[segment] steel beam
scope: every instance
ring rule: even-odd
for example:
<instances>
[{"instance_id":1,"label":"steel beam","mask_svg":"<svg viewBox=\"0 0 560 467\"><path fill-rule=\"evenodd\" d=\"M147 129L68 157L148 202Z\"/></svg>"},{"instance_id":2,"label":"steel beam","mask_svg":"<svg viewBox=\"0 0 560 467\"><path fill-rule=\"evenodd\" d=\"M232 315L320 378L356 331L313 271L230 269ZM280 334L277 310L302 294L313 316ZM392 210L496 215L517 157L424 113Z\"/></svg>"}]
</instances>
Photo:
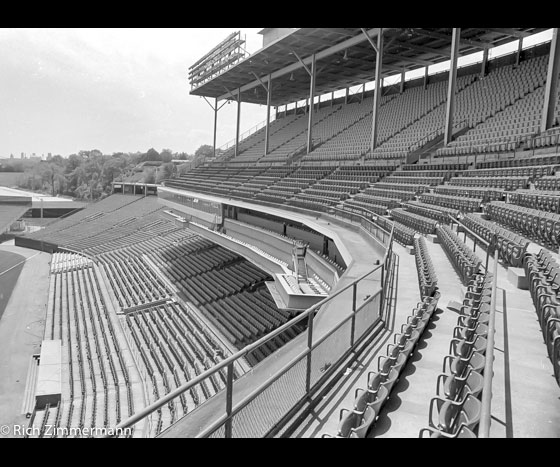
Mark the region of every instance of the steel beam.
<instances>
[{"instance_id":1,"label":"steel beam","mask_svg":"<svg viewBox=\"0 0 560 467\"><path fill-rule=\"evenodd\" d=\"M370 148L372 156L374 150L377 146L378 128L378 120L379 106L381 94L381 76L383 53L383 33L381 28L377 38L377 51L375 71L375 82L374 99L372 121L372 125L371 146Z\"/></svg>"},{"instance_id":2,"label":"steel beam","mask_svg":"<svg viewBox=\"0 0 560 467\"><path fill-rule=\"evenodd\" d=\"M460 39L460 28L453 28L452 37L452 45L450 66L448 84L448 89L446 111L444 145L448 145L452 139L455 96L456 87L457 65L458 54Z\"/></svg>"},{"instance_id":3,"label":"steel beam","mask_svg":"<svg viewBox=\"0 0 560 467\"><path fill-rule=\"evenodd\" d=\"M355 46L367 40L361 33L351 38L319 52L315 54L315 60L321 60L350 47ZM297 70L301 68L302 64L298 62L285 67L272 73L272 79L278 78ZM241 92L245 92L254 88L254 87L260 85L256 80L241 86ZM379 28L372 28L367 31L370 36L375 36L379 33ZM309 57L302 59L305 65L309 66L311 59L311 55ZM228 94L221 96L217 99L221 100L227 98Z\"/></svg>"},{"instance_id":4,"label":"steel beam","mask_svg":"<svg viewBox=\"0 0 560 467\"><path fill-rule=\"evenodd\" d=\"M517 49L515 65L517 66L520 64L522 53L523 42L523 38L520 38L518 44L518 49Z\"/></svg>"},{"instance_id":5,"label":"steel beam","mask_svg":"<svg viewBox=\"0 0 560 467\"><path fill-rule=\"evenodd\" d=\"M235 155L234 157L237 157L239 153L239 146L240 128L240 124L241 102L241 90L242 89L238 88L237 99L237 104L238 102L237 108L236 129Z\"/></svg>"},{"instance_id":6,"label":"steel beam","mask_svg":"<svg viewBox=\"0 0 560 467\"><path fill-rule=\"evenodd\" d=\"M264 155L267 156L269 149L269 142L270 120L271 97L272 89L271 80L271 76L269 73L268 77L267 94L267 104L266 121L265 138L265 142Z\"/></svg>"},{"instance_id":7,"label":"steel beam","mask_svg":"<svg viewBox=\"0 0 560 467\"><path fill-rule=\"evenodd\" d=\"M485 49L483 52L483 56L481 66L481 70L480 75L481 77L485 77L487 73L488 63L489 49Z\"/></svg>"},{"instance_id":8,"label":"steel beam","mask_svg":"<svg viewBox=\"0 0 560 467\"><path fill-rule=\"evenodd\" d=\"M557 92L558 92L558 83L560 67L560 38L558 32L558 28L554 28L551 43L549 55L548 69L543 108L541 126L541 132L546 131L554 125L554 115Z\"/></svg>"},{"instance_id":9,"label":"steel beam","mask_svg":"<svg viewBox=\"0 0 560 467\"><path fill-rule=\"evenodd\" d=\"M314 109L315 86L316 74L316 54L313 53L311 62L310 89L310 100L308 120L307 151L308 155L312 150L313 143L312 142L312 132Z\"/></svg>"}]
</instances>

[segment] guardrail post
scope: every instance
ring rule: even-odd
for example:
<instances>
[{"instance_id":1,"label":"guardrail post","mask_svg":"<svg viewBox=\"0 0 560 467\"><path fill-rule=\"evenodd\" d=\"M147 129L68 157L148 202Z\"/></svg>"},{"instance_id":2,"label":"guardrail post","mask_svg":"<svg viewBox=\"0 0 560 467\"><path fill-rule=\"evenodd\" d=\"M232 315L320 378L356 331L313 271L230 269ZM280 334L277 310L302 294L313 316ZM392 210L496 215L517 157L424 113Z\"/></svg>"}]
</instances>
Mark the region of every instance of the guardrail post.
<instances>
[{"instance_id":1,"label":"guardrail post","mask_svg":"<svg viewBox=\"0 0 560 467\"><path fill-rule=\"evenodd\" d=\"M351 328L351 336L350 341L352 347L354 345L355 333L356 312L357 292L357 285L355 282L353 285L353 300L352 309L353 315L352 313Z\"/></svg>"},{"instance_id":2,"label":"guardrail post","mask_svg":"<svg viewBox=\"0 0 560 467\"><path fill-rule=\"evenodd\" d=\"M306 381L306 395L308 395L310 391L311 385L311 371L312 357L313 331L313 313L310 313L308 319L308 351L307 358Z\"/></svg>"},{"instance_id":3,"label":"guardrail post","mask_svg":"<svg viewBox=\"0 0 560 467\"><path fill-rule=\"evenodd\" d=\"M382 319L386 319L385 292L384 282L385 272L385 268L388 261L390 261L389 256L388 254L387 258L387 262L384 263L381 268L381 291L380 295L381 315Z\"/></svg>"},{"instance_id":4,"label":"guardrail post","mask_svg":"<svg viewBox=\"0 0 560 467\"><path fill-rule=\"evenodd\" d=\"M226 411L227 419L225 423L225 438L232 438L232 422L231 413L232 415L233 390L234 362L231 362L228 366L227 375L226 398Z\"/></svg>"}]
</instances>

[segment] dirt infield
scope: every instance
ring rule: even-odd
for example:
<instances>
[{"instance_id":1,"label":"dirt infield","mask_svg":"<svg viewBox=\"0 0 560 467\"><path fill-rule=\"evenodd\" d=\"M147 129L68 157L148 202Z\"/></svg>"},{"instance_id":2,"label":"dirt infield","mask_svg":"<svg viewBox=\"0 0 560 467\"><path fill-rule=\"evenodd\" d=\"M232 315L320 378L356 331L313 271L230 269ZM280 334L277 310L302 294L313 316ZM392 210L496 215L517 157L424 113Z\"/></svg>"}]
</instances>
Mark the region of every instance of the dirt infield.
<instances>
[{"instance_id":1,"label":"dirt infield","mask_svg":"<svg viewBox=\"0 0 560 467\"><path fill-rule=\"evenodd\" d=\"M0 319L1 319L7 304L11 296L21 272L24 266L25 258L18 254L5 251L0 251Z\"/></svg>"}]
</instances>

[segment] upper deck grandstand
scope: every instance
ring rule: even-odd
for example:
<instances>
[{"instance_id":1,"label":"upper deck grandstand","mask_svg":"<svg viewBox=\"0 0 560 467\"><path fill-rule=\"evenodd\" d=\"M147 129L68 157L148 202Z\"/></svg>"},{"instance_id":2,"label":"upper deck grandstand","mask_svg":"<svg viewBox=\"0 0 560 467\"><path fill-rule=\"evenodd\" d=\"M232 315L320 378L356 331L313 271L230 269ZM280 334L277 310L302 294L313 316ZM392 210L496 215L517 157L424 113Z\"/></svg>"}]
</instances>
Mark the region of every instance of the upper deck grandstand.
<instances>
[{"instance_id":1,"label":"upper deck grandstand","mask_svg":"<svg viewBox=\"0 0 560 467\"><path fill-rule=\"evenodd\" d=\"M139 437L452 437L487 438L560 436L560 307L557 295L560 237L560 154L559 41L557 27L544 42L525 49L522 42L546 28L268 28L262 31L264 47L250 56L243 52L241 35L233 33L189 69L191 94L205 97L217 116L220 101L267 105L267 119L263 127L241 140L238 110L235 144L208 162L157 186L157 196L130 194L119 183L113 195L34 233L17 236L15 245L52 253L43 340L61 342L60 391L45 403L31 396L41 382L40 357L32 357L24 406L36 437L46 436L45 426L132 428L123 435ZM515 51L491 59L492 48L513 43ZM480 60L458 68L460 58L479 52ZM445 70L430 74L429 67L448 63Z\"/></svg>"}]
</instances>

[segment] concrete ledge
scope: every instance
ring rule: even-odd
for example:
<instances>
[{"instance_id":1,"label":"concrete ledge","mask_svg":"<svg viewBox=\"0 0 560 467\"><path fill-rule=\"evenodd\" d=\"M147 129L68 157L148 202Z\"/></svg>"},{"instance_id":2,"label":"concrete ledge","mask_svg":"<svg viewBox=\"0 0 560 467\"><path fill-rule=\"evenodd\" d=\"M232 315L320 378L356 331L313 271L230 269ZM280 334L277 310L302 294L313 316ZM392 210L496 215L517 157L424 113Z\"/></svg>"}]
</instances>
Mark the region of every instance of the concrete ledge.
<instances>
[{"instance_id":1,"label":"concrete ledge","mask_svg":"<svg viewBox=\"0 0 560 467\"><path fill-rule=\"evenodd\" d=\"M415 254L415 250L413 246L407 245L409 246L405 246L406 251L407 250L410 255L414 255Z\"/></svg>"},{"instance_id":2,"label":"concrete ledge","mask_svg":"<svg viewBox=\"0 0 560 467\"><path fill-rule=\"evenodd\" d=\"M438 236L434 234L427 234L426 237L427 241L428 241L434 244L439 244L440 242Z\"/></svg>"},{"instance_id":3,"label":"concrete ledge","mask_svg":"<svg viewBox=\"0 0 560 467\"><path fill-rule=\"evenodd\" d=\"M507 278L513 285L519 289L524 290L528 290L529 286L528 284L528 280L526 276L524 268L515 268L509 267L507 273Z\"/></svg>"}]
</instances>

